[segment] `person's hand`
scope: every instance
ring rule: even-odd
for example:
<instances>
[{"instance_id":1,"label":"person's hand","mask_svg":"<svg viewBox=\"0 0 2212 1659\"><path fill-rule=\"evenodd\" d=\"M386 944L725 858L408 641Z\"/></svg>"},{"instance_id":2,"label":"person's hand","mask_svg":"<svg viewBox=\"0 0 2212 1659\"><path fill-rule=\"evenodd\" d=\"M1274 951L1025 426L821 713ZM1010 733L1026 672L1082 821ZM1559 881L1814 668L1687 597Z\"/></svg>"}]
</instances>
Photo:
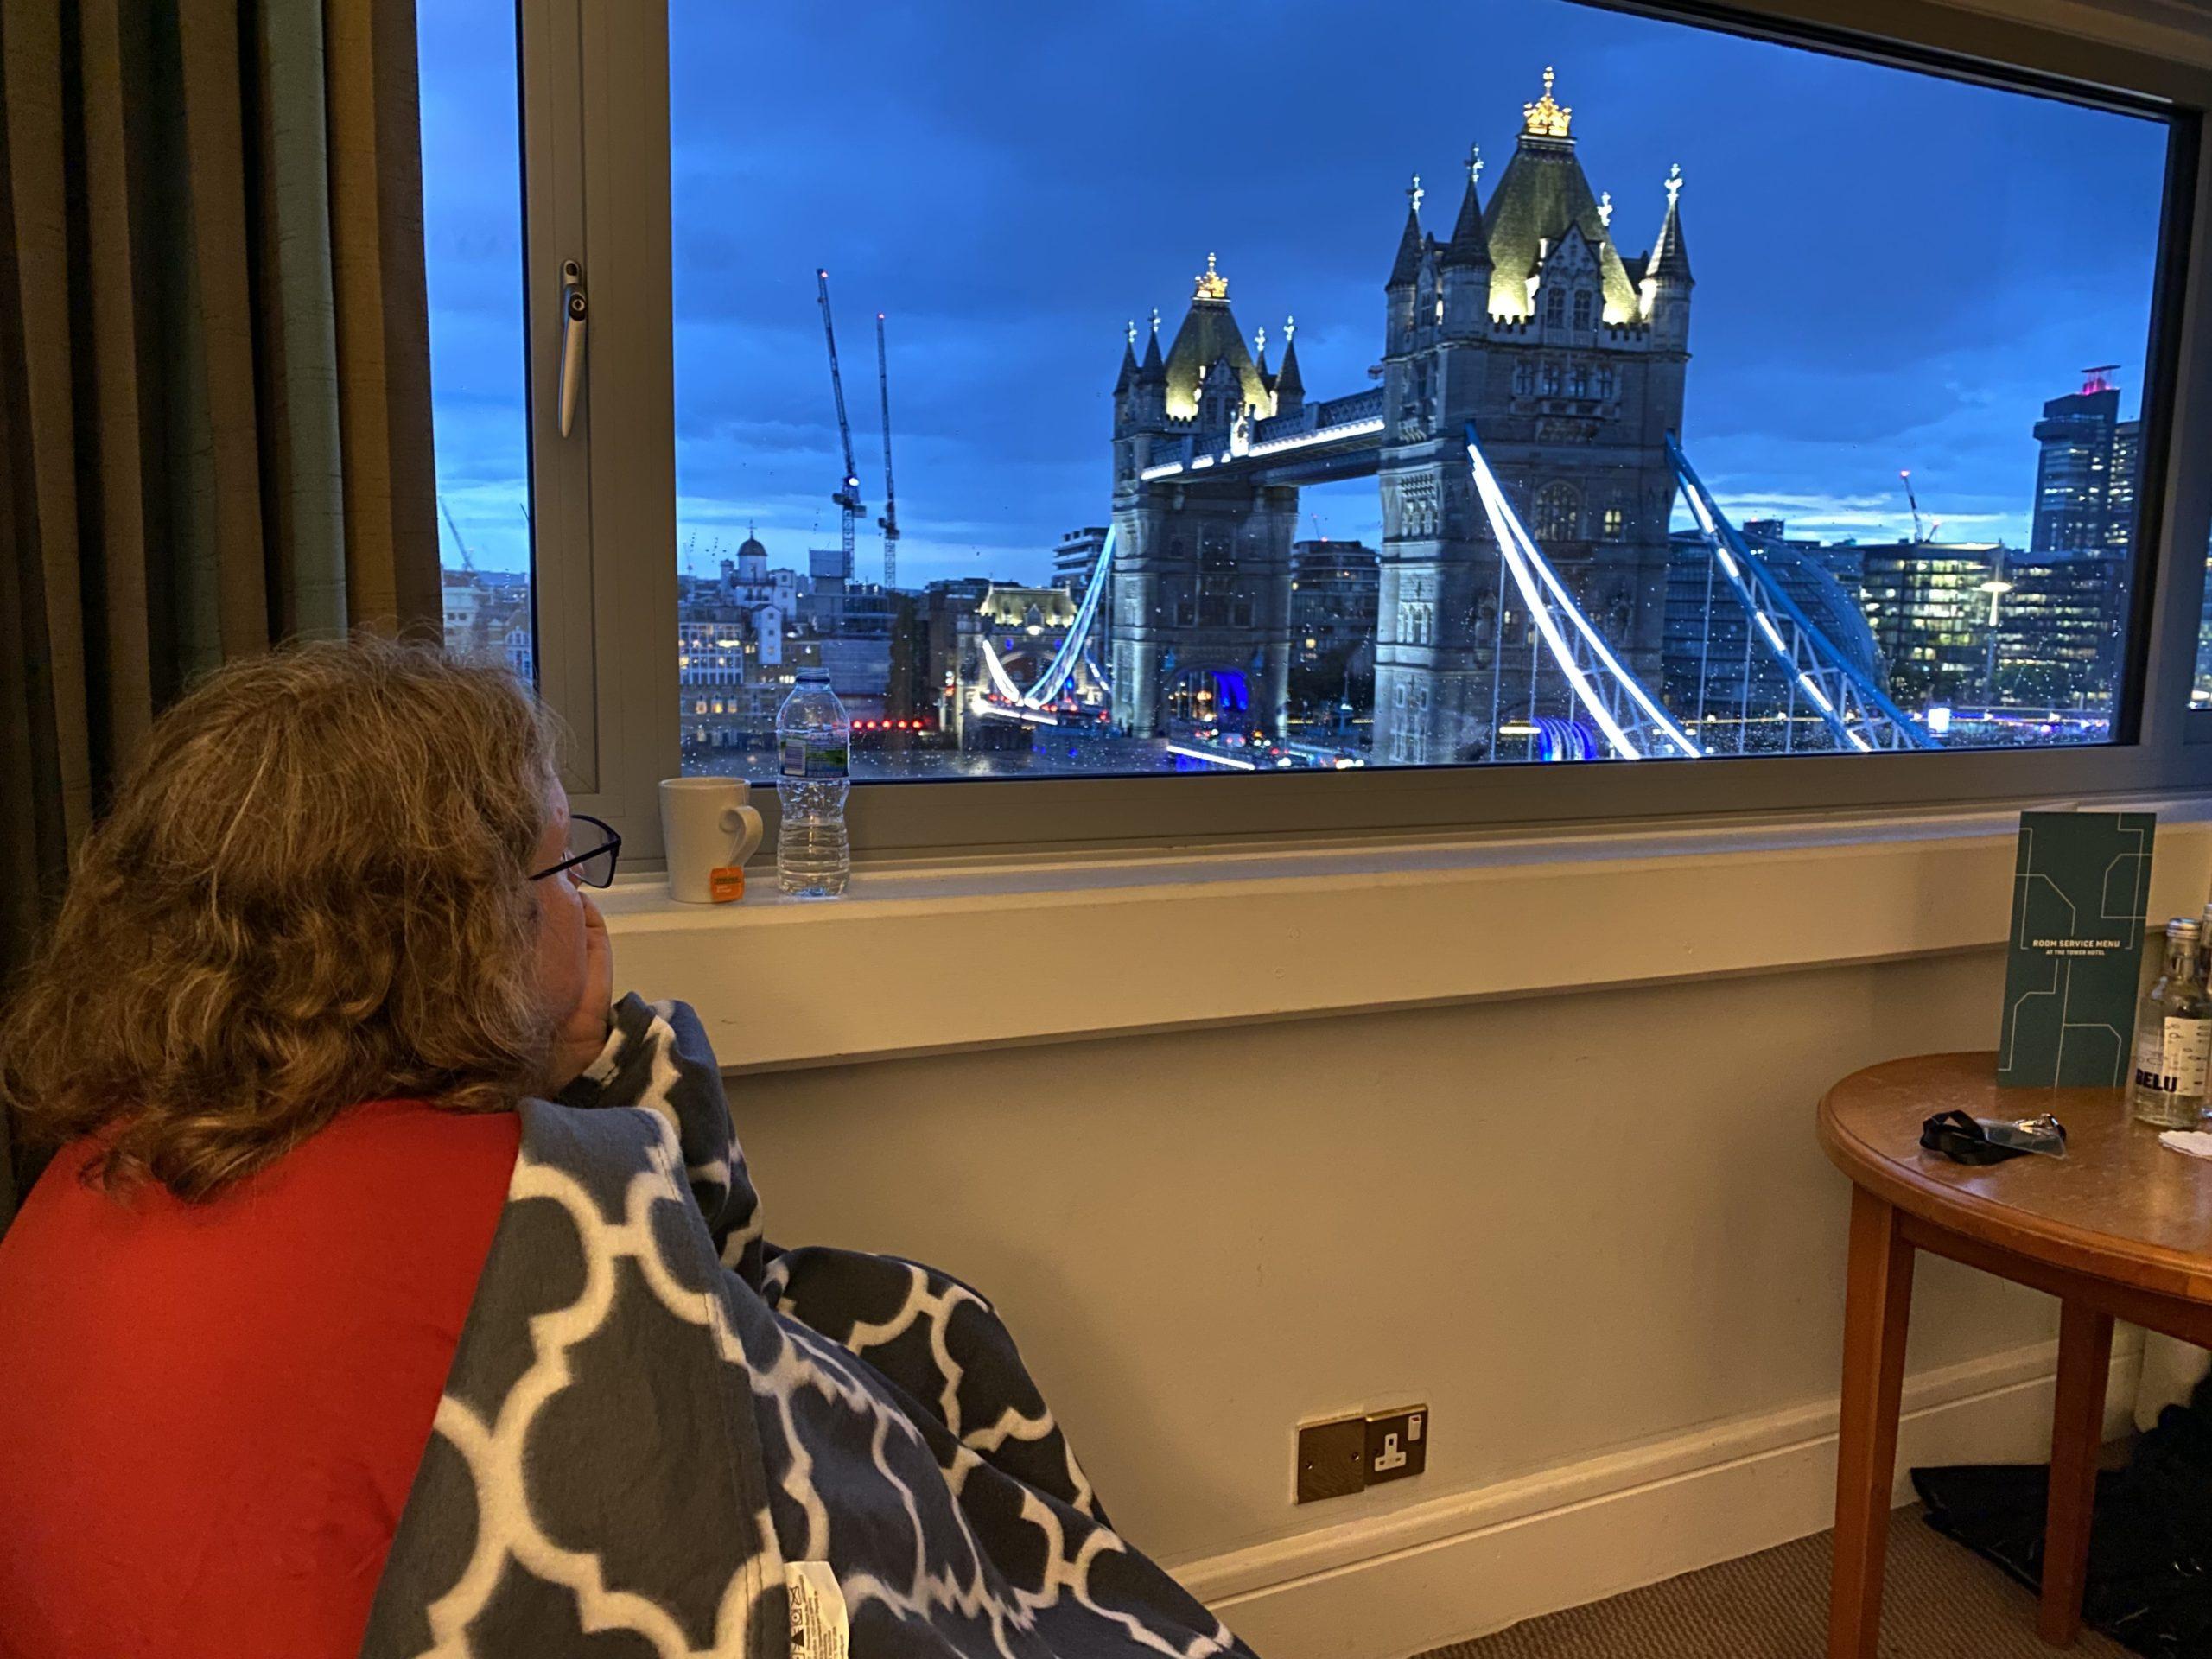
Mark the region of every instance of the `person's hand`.
<instances>
[{"instance_id":1,"label":"person's hand","mask_svg":"<svg viewBox=\"0 0 2212 1659\"><path fill-rule=\"evenodd\" d=\"M613 977L611 942L603 917L588 894L578 890L583 911L586 963L582 990L577 1001L556 1032L547 1093L558 1093L598 1057L610 1036Z\"/></svg>"}]
</instances>

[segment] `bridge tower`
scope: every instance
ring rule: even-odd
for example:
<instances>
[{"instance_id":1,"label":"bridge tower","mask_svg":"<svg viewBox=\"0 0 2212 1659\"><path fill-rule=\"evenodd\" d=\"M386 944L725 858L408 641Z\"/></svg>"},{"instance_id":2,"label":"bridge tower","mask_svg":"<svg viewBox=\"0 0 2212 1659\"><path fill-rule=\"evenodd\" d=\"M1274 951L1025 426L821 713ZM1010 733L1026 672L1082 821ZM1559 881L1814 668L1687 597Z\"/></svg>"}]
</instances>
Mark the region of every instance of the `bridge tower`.
<instances>
[{"instance_id":1,"label":"bridge tower","mask_svg":"<svg viewBox=\"0 0 2212 1659\"><path fill-rule=\"evenodd\" d=\"M1471 152L1464 195L1447 240L1423 230L1418 178L1386 288L1383 426L1379 469L1383 524L1371 757L1377 764L1425 764L1520 756L1518 740L1500 740L1496 727L1528 714L1569 713L1560 677L1541 661L1532 623L1510 585L1470 480L1463 430L1469 421L1531 532L1625 664L1649 684L1659 682L1672 485L1665 442L1681 418L1692 281L1679 216L1680 168L1668 180L1666 212L1652 252L1624 262L1611 234L1611 197L1593 197L1548 68L1541 99L1526 105L1516 149L1486 207L1481 198L1482 157Z\"/></svg>"},{"instance_id":2,"label":"bridge tower","mask_svg":"<svg viewBox=\"0 0 2212 1659\"><path fill-rule=\"evenodd\" d=\"M1156 310L1145 358L1134 357L1134 327L1115 391L1113 512L1116 540L1109 593L1115 722L1127 731L1147 735L1167 733L1176 722L1218 720L1232 729L1281 735L1286 717L1290 653L1291 550L1299 512L1297 488L1230 476L1213 482L1202 469L1147 480L1143 473L1164 461L1244 449L1255 424L1278 413L1278 391L1298 397L1294 358L1286 356L1284 374L1270 375L1248 348L1228 303L1228 283L1211 254L1171 347L1162 359Z\"/></svg>"}]
</instances>

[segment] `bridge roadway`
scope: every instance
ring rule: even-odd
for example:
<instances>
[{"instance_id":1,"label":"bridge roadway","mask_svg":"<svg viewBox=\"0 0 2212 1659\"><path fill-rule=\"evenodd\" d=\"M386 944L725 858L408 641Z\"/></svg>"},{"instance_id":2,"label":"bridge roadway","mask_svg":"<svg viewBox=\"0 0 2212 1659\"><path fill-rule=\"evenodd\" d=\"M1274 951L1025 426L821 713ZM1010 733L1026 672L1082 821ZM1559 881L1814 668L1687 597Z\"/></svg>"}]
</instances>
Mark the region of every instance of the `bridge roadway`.
<instances>
[{"instance_id":1,"label":"bridge roadway","mask_svg":"<svg viewBox=\"0 0 2212 1659\"><path fill-rule=\"evenodd\" d=\"M1306 404L1299 415L1271 417L1256 423L1248 435L1233 434L1227 449L1199 448L1196 435L1184 437L1166 450L1154 447L1154 461L1138 474L1145 483L1183 479L1296 486L1318 484L1376 475L1384 429L1382 391L1376 388L1344 397Z\"/></svg>"}]
</instances>

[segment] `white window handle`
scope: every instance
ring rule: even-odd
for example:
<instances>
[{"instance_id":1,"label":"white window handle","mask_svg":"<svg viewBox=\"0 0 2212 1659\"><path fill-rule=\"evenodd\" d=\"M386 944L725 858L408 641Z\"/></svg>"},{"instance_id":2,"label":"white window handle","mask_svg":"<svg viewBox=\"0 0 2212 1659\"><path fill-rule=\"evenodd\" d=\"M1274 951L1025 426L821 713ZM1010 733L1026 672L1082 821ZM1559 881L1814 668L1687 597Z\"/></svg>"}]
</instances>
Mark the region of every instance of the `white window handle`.
<instances>
[{"instance_id":1,"label":"white window handle","mask_svg":"<svg viewBox=\"0 0 2212 1659\"><path fill-rule=\"evenodd\" d=\"M559 433L564 438L570 435L579 397L582 378L588 304L579 264L572 260L563 263L561 305L563 321L559 378Z\"/></svg>"}]
</instances>

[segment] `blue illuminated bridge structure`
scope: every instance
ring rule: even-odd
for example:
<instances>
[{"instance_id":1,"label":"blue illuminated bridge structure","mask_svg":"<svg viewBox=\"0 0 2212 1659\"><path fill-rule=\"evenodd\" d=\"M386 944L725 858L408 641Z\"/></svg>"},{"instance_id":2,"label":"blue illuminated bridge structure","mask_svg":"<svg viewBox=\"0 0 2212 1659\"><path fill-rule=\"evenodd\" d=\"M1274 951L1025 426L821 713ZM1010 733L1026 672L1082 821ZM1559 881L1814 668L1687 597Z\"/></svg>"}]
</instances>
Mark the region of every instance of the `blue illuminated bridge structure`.
<instances>
[{"instance_id":1,"label":"blue illuminated bridge structure","mask_svg":"<svg viewBox=\"0 0 2212 1659\"><path fill-rule=\"evenodd\" d=\"M1694 757L1704 753L1686 728L1637 677L1586 613L1510 504L1471 424L1465 434L1472 481L1510 579L1549 660L1562 676L1580 713L1535 720L1538 754L1556 759ZM1742 610L1746 652L1759 652L1780 673L1795 718L1800 706L1818 715L1840 750L1862 752L1928 749L1940 746L1893 703L1859 659L1824 632L1721 510L1671 433L1666 447L1673 476L1711 563L1712 592ZM1189 472L1260 484L1312 484L1374 474L1384 423L1380 389L1309 407L1295 423L1261 422L1247 440L1222 453L1191 453L1144 469L1146 481ZM1045 671L1027 688L1017 688L987 638L983 645L986 669L1008 713L1042 710L1059 697L1079 664L1103 682L1090 639L1115 558L1116 535L1108 531L1075 616Z\"/></svg>"}]
</instances>

